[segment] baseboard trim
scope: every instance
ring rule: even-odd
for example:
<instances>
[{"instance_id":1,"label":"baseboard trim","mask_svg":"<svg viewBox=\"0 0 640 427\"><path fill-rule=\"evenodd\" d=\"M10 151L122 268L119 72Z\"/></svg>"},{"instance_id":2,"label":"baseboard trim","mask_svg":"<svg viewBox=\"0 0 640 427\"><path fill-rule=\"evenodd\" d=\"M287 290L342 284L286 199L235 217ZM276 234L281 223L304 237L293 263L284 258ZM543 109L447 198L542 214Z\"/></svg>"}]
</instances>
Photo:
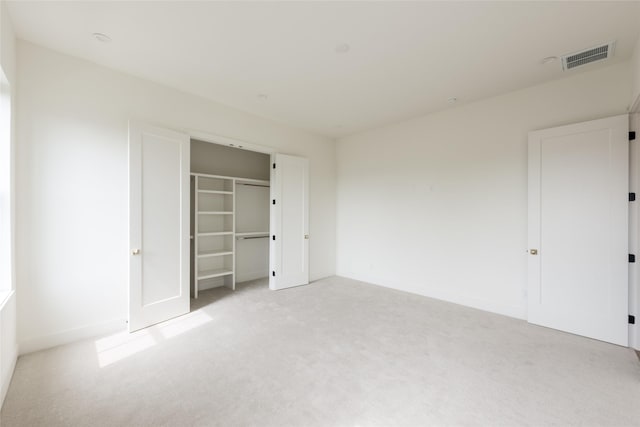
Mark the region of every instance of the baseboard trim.
<instances>
[{"instance_id":1,"label":"baseboard trim","mask_svg":"<svg viewBox=\"0 0 640 427\"><path fill-rule=\"evenodd\" d=\"M264 278L268 278L269 274L268 271L254 270L254 271L239 273L237 274L236 283L241 283L245 282L259 279Z\"/></svg>"},{"instance_id":2,"label":"baseboard trim","mask_svg":"<svg viewBox=\"0 0 640 427\"><path fill-rule=\"evenodd\" d=\"M122 331L126 329L126 321L123 319L116 319L105 323L96 324L70 329L52 334L20 341L18 347L19 356L47 349L89 338L96 337L107 334Z\"/></svg>"},{"instance_id":3,"label":"baseboard trim","mask_svg":"<svg viewBox=\"0 0 640 427\"><path fill-rule=\"evenodd\" d=\"M1 294L5 297L4 298L0 300L0 313L12 298L15 296L15 290L12 290L6 293Z\"/></svg>"},{"instance_id":4,"label":"baseboard trim","mask_svg":"<svg viewBox=\"0 0 640 427\"><path fill-rule=\"evenodd\" d=\"M640 352L640 326L639 328L637 324L633 325L629 325L629 347L637 351L638 352Z\"/></svg>"},{"instance_id":5,"label":"baseboard trim","mask_svg":"<svg viewBox=\"0 0 640 427\"><path fill-rule=\"evenodd\" d=\"M436 288L430 288L425 291L415 289L418 287L408 288L399 286L391 281L383 283L366 278L351 276L342 274L338 276L373 284L379 286L423 296L472 308L518 319L526 320L526 306L513 306L501 304L486 300L473 297L469 297Z\"/></svg>"},{"instance_id":6,"label":"baseboard trim","mask_svg":"<svg viewBox=\"0 0 640 427\"><path fill-rule=\"evenodd\" d=\"M0 339L2 342L0 346L1 350L0 359L0 410L5 400L15 368L18 356L17 344L15 340L16 334L16 302L15 291L12 290L0 304Z\"/></svg>"},{"instance_id":7,"label":"baseboard trim","mask_svg":"<svg viewBox=\"0 0 640 427\"><path fill-rule=\"evenodd\" d=\"M8 372L7 378L3 378L0 382L2 384L2 388L0 391L0 409L2 409L13 375L14 374L18 356L17 352L12 355L11 361L11 366Z\"/></svg>"}]
</instances>

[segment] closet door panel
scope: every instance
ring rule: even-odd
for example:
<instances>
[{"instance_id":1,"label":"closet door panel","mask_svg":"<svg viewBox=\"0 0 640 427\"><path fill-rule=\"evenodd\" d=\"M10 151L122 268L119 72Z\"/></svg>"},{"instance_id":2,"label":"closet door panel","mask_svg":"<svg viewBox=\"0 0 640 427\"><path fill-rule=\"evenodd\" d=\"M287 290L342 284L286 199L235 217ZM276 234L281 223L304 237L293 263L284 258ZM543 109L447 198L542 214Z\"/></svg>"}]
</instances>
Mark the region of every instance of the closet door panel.
<instances>
[{"instance_id":1,"label":"closet door panel","mask_svg":"<svg viewBox=\"0 0 640 427\"><path fill-rule=\"evenodd\" d=\"M270 289L278 289L309 284L309 221L308 198L309 194L308 169L308 159L280 154L275 154L272 159L275 166L272 170L272 198L276 203L272 204L271 219L271 232L272 236L270 252L270 256L272 273L270 277Z\"/></svg>"},{"instance_id":2,"label":"closet door panel","mask_svg":"<svg viewBox=\"0 0 640 427\"><path fill-rule=\"evenodd\" d=\"M130 235L129 328L131 332L189 312L189 227L190 219L189 139L187 135L142 124L131 123L129 135Z\"/></svg>"}]
</instances>

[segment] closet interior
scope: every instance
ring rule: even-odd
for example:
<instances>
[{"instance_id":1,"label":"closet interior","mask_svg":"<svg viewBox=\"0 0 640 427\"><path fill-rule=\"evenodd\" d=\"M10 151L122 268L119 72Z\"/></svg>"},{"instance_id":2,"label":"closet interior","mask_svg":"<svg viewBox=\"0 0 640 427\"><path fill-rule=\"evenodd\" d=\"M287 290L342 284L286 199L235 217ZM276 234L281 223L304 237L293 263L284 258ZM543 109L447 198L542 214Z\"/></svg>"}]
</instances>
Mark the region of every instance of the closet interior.
<instances>
[{"instance_id":1,"label":"closet interior","mask_svg":"<svg viewBox=\"0 0 640 427\"><path fill-rule=\"evenodd\" d=\"M270 155L197 140L191 140L191 297L197 298L200 291L222 286L235 290L237 283L268 277L269 261L269 241Z\"/></svg>"}]
</instances>

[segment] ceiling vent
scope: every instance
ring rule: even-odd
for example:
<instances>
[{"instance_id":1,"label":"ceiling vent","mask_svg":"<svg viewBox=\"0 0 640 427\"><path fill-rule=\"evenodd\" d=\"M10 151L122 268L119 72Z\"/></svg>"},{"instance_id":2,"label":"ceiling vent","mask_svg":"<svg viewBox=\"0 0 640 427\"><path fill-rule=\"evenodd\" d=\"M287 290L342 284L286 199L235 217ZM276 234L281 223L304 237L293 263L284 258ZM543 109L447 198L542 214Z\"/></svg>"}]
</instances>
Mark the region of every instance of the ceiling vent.
<instances>
[{"instance_id":1,"label":"ceiling vent","mask_svg":"<svg viewBox=\"0 0 640 427\"><path fill-rule=\"evenodd\" d=\"M591 63L607 59L614 55L615 41L612 42L588 49L582 51L569 54L562 56L562 62L563 70L566 71Z\"/></svg>"}]
</instances>

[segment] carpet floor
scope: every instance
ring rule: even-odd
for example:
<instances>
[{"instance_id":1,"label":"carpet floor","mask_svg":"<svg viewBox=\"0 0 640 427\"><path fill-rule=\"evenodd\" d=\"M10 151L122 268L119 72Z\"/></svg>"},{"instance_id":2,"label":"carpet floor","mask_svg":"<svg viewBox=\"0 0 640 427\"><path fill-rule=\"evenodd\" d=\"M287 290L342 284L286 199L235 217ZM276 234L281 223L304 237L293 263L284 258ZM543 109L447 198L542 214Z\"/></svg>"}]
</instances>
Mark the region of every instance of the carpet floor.
<instances>
[{"instance_id":1,"label":"carpet floor","mask_svg":"<svg viewBox=\"0 0 640 427\"><path fill-rule=\"evenodd\" d=\"M425 426L429 425L532 426L555 425L640 426L640 364L633 350L531 325L523 321L334 276L306 286L277 292L269 291L265 279L241 285L234 293L222 287L203 292L190 314L132 334L120 333L66 345L20 357L0 418L1 427L26 426Z\"/></svg>"}]
</instances>

